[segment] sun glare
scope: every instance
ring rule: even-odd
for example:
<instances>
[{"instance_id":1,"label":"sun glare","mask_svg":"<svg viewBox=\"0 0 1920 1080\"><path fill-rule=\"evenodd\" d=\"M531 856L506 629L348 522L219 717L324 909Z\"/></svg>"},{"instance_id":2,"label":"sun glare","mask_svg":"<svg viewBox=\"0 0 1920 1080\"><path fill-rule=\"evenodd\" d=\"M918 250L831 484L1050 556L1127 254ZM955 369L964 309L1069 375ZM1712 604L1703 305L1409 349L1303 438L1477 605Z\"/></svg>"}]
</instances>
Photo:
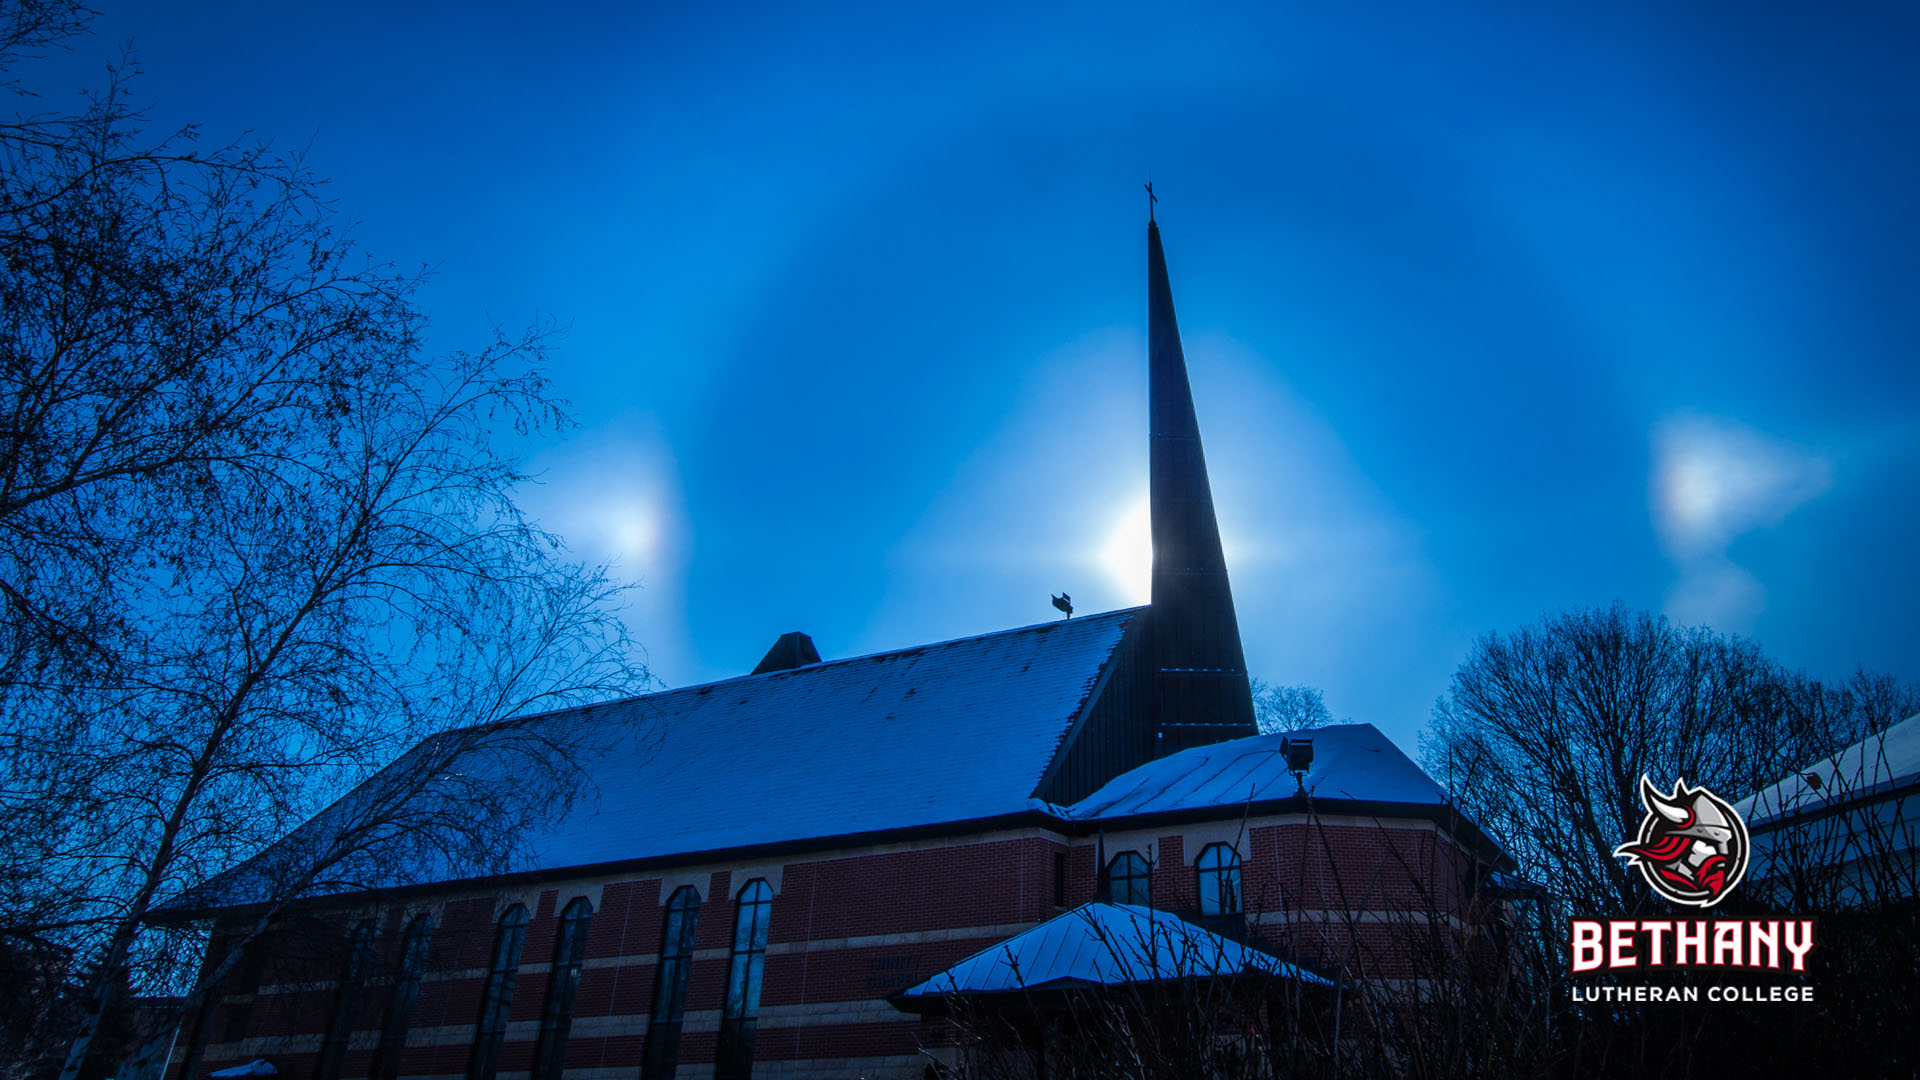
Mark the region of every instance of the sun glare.
<instances>
[{"instance_id":1,"label":"sun glare","mask_svg":"<svg viewBox=\"0 0 1920 1080\"><path fill-rule=\"evenodd\" d=\"M660 538L657 520L651 509L635 497L631 502L616 508L604 521L605 540L615 556L637 568L652 556Z\"/></svg>"},{"instance_id":2,"label":"sun glare","mask_svg":"<svg viewBox=\"0 0 1920 1080\"><path fill-rule=\"evenodd\" d=\"M1128 603L1145 603L1151 595L1152 557L1150 503L1146 495L1142 493L1116 522L1100 555L1100 563Z\"/></svg>"}]
</instances>

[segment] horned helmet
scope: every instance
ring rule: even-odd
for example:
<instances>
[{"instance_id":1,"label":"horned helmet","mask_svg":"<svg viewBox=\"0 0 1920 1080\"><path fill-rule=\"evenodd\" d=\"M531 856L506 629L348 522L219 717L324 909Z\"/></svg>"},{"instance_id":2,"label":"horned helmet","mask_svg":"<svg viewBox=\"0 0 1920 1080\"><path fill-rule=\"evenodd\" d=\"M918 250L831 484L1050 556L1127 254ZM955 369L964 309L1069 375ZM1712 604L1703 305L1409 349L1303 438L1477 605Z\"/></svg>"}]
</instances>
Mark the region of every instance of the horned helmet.
<instances>
[{"instance_id":1,"label":"horned helmet","mask_svg":"<svg viewBox=\"0 0 1920 1080\"><path fill-rule=\"evenodd\" d=\"M1662 794L1643 774L1638 791L1647 810L1635 841L1616 848L1615 855L1629 858L1653 889L1678 903L1704 907L1717 903L1742 878L1748 862L1748 840L1744 823L1729 804L1705 787L1690 787L1677 778L1671 794Z\"/></svg>"}]
</instances>

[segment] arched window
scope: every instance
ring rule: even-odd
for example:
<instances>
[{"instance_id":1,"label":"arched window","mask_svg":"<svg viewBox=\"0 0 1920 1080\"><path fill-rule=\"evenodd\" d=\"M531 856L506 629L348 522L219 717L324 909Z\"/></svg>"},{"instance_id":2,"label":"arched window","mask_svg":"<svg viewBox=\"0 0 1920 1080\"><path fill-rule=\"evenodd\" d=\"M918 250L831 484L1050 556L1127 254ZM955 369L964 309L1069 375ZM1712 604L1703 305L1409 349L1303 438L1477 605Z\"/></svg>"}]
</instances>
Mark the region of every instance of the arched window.
<instances>
[{"instance_id":1,"label":"arched window","mask_svg":"<svg viewBox=\"0 0 1920 1080\"><path fill-rule=\"evenodd\" d=\"M560 1080L573 1007L584 956L586 936L592 908L584 898L575 898L563 911L557 936L555 956L532 1069L532 1080Z\"/></svg>"},{"instance_id":2,"label":"arched window","mask_svg":"<svg viewBox=\"0 0 1920 1080\"><path fill-rule=\"evenodd\" d=\"M373 959L373 947L377 932L376 920L368 919L357 924L350 935L346 957L315 1072L316 1080L338 1080L346 1047L354 1025L358 1002Z\"/></svg>"},{"instance_id":3,"label":"arched window","mask_svg":"<svg viewBox=\"0 0 1920 1080\"><path fill-rule=\"evenodd\" d=\"M404 934L400 966L389 1002L371 1074L377 1080L396 1080L399 1074L401 1056L405 1046L412 1011L417 998L434 930L432 917L420 913L409 924Z\"/></svg>"},{"instance_id":4,"label":"arched window","mask_svg":"<svg viewBox=\"0 0 1920 1080\"><path fill-rule=\"evenodd\" d=\"M1203 916L1229 915L1241 912L1241 861L1237 851L1230 845L1222 843L1208 846L1201 854L1197 863L1200 909Z\"/></svg>"},{"instance_id":5,"label":"arched window","mask_svg":"<svg viewBox=\"0 0 1920 1080\"><path fill-rule=\"evenodd\" d=\"M673 893L667 906L657 981L643 1064L643 1080L657 1080L672 1076L675 1069L696 932L700 901L697 891L692 886L682 886Z\"/></svg>"},{"instance_id":6,"label":"arched window","mask_svg":"<svg viewBox=\"0 0 1920 1080\"><path fill-rule=\"evenodd\" d=\"M1150 876L1147 862L1139 853L1128 851L1118 855L1109 863L1109 878L1111 898L1114 903L1150 906Z\"/></svg>"},{"instance_id":7,"label":"arched window","mask_svg":"<svg viewBox=\"0 0 1920 1080\"><path fill-rule=\"evenodd\" d=\"M469 1076L473 1080L493 1080L498 1067L498 1058L517 981L517 971L521 958L529 915L524 905L515 904L500 917L488 980L484 992Z\"/></svg>"},{"instance_id":8,"label":"arched window","mask_svg":"<svg viewBox=\"0 0 1920 1080\"><path fill-rule=\"evenodd\" d=\"M768 935L772 891L764 879L755 879L738 893L733 950L716 1064L716 1080L749 1080Z\"/></svg>"}]
</instances>

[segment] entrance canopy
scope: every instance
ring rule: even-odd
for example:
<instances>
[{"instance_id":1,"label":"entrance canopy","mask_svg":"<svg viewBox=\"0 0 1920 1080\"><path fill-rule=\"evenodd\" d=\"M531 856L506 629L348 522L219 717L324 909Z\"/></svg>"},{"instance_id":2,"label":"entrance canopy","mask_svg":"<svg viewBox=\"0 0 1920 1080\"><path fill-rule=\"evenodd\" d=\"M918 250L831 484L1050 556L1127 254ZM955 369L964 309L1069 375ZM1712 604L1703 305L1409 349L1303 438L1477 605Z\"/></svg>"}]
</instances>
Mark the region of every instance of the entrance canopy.
<instances>
[{"instance_id":1,"label":"entrance canopy","mask_svg":"<svg viewBox=\"0 0 1920 1080\"><path fill-rule=\"evenodd\" d=\"M1108 986L1175 979L1225 977L1254 974L1331 987L1330 981L1262 951L1197 926L1167 912L1139 906L1091 902L975 954L888 999L907 1012L928 1012L949 996L986 995Z\"/></svg>"},{"instance_id":2,"label":"entrance canopy","mask_svg":"<svg viewBox=\"0 0 1920 1080\"><path fill-rule=\"evenodd\" d=\"M278 1073L276 1066L266 1059L260 1058L244 1064L214 1071L208 1074L210 1080L257 1080L261 1078L277 1077Z\"/></svg>"}]
</instances>

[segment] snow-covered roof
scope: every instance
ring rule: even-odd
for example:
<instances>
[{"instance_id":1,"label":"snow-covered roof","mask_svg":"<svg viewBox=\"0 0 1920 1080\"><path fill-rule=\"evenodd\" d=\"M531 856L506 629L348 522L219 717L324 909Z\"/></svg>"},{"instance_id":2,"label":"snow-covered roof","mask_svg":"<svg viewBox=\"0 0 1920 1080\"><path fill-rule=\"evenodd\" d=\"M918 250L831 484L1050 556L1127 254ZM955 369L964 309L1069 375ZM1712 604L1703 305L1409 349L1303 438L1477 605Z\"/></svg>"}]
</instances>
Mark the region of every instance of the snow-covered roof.
<instances>
[{"instance_id":1,"label":"snow-covered roof","mask_svg":"<svg viewBox=\"0 0 1920 1080\"><path fill-rule=\"evenodd\" d=\"M1251 971L1330 986L1329 980L1165 912L1141 906L1094 902L1067 912L971 956L924 981L894 995L893 1000L903 1008L954 994L987 994L1074 987L1107 986L1186 977L1229 976Z\"/></svg>"},{"instance_id":2,"label":"snow-covered roof","mask_svg":"<svg viewBox=\"0 0 1920 1080\"><path fill-rule=\"evenodd\" d=\"M626 706L635 721L659 725L658 751L645 761L603 761L595 766L600 798L535 844L539 865L561 867L954 822L1018 812L1038 805L1031 798L1055 752L1138 610L1132 609L727 681L635 699ZM602 723L621 721L617 708Z\"/></svg>"},{"instance_id":3,"label":"snow-covered roof","mask_svg":"<svg viewBox=\"0 0 1920 1080\"><path fill-rule=\"evenodd\" d=\"M214 1071L208 1074L211 1080L247 1080L251 1078L273 1077L278 1075L277 1067L265 1058L258 1058L244 1064Z\"/></svg>"},{"instance_id":4,"label":"snow-covered roof","mask_svg":"<svg viewBox=\"0 0 1920 1080\"><path fill-rule=\"evenodd\" d=\"M1445 806L1445 794L1424 771L1370 724L1339 724L1286 734L1262 735L1191 748L1126 772L1071 807L1073 818L1115 818L1172 811L1204 809L1293 796L1299 789L1280 750L1287 738L1312 738L1315 756L1304 778L1305 789L1317 799L1345 799L1371 803Z\"/></svg>"},{"instance_id":5,"label":"snow-covered roof","mask_svg":"<svg viewBox=\"0 0 1920 1080\"><path fill-rule=\"evenodd\" d=\"M1889 793L1920 786L1920 713L1846 748L1838 754L1791 775L1734 804L1751 829L1759 829L1780 821L1877 798Z\"/></svg>"},{"instance_id":6,"label":"snow-covered roof","mask_svg":"<svg viewBox=\"0 0 1920 1080\"><path fill-rule=\"evenodd\" d=\"M1512 899L1553 899L1553 894L1545 886L1515 873L1496 869L1488 874L1485 880L1485 887L1490 895Z\"/></svg>"},{"instance_id":7,"label":"snow-covered roof","mask_svg":"<svg viewBox=\"0 0 1920 1080\"><path fill-rule=\"evenodd\" d=\"M553 714L551 720L592 745L584 761L593 790L527 842L531 858L520 870L544 871L952 823L1055 808L1033 797L1049 764L1130 625L1147 609L1133 608L883 653L742 677ZM171 905L190 910L254 903L280 848L291 850L319 818L268 851ZM391 887L445 879L428 867L415 867L408 879L360 883ZM327 813L339 812L381 781L376 776Z\"/></svg>"},{"instance_id":8,"label":"snow-covered roof","mask_svg":"<svg viewBox=\"0 0 1920 1080\"><path fill-rule=\"evenodd\" d=\"M1085 828L1132 815L1235 810L1249 800L1287 799L1298 790L1281 753L1282 735L1255 736L1185 750L1126 772L1071 807L1035 797L1052 761L1145 608L1133 608L890 652L757 674L534 718L532 725L565 725L564 741L585 745L586 797L521 839L526 856L511 870L551 872L930 828L1031 813ZM1443 792L1370 724L1345 724L1311 730L1315 758L1304 780L1314 798L1426 809L1446 806ZM283 890L273 883L336 834L327 823L379 802L383 776L399 773L430 741L252 860L159 907L157 915L172 917L261 901ZM320 893L422 885L464 876L433 851L403 858L404 868L377 863L356 868ZM514 756L482 753L461 759L456 775L483 784L514 784Z\"/></svg>"}]
</instances>

